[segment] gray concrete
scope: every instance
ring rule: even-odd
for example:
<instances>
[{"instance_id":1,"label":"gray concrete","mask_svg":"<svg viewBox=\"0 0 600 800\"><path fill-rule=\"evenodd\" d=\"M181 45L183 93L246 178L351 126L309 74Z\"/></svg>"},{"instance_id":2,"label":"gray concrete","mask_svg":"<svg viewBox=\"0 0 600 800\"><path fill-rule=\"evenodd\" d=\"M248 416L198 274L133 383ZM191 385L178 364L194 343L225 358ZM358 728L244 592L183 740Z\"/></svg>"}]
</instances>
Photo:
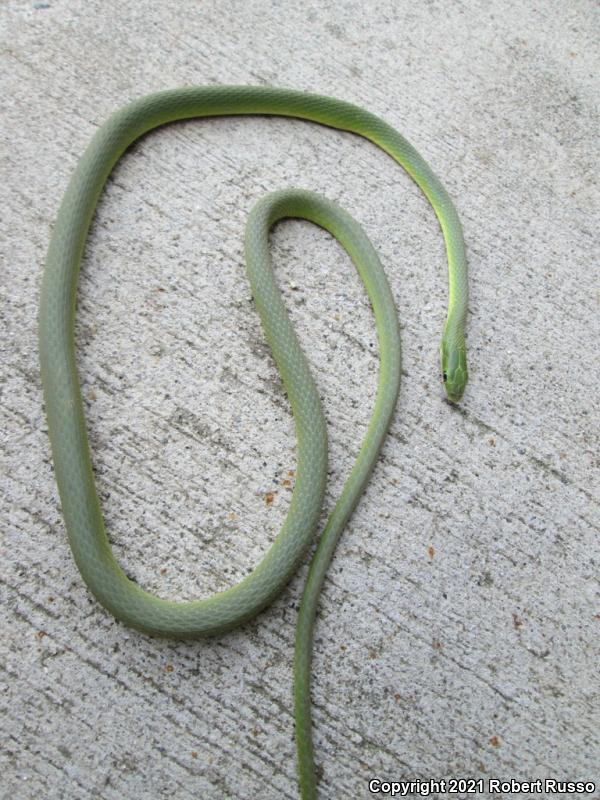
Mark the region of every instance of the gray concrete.
<instances>
[{"instance_id":1,"label":"gray concrete","mask_svg":"<svg viewBox=\"0 0 600 800\"><path fill-rule=\"evenodd\" d=\"M178 644L148 639L117 624L87 593L68 551L49 455L36 356L35 319L44 254L60 197L84 145L112 110L150 90L194 83L266 83L319 91L363 104L401 129L429 161L454 197L464 224L473 279L469 334L471 383L459 410L444 404L436 370L446 291L443 243L433 213L410 179L376 148L357 138L295 121L255 119L180 123L146 138L120 163L100 204L82 273L77 327L78 355L99 491L115 552L140 584L173 599L204 596L241 578L265 551L284 518L295 461L292 419L253 309L242 262L242 232L250 206L264 191L292 184L324 192L347 207L367 228L389 273L403 322L405 374L396 420L370 487L338 549L321 603L314 662L315 734L324 798L368 798L367 779L460 777L600 780L600 551L598 503L599 414L598 165L599 8L593 0L561 2L185 2L10 2L2 3L2 399L2 758L0 795L17 799L296 798L291 682L294 625L305 569L260 619L217 641ZM324 396L331 437L330 510L356 452L372 406L378 363L371 313L346 256L324 233L304 223L287 223L274 234L274 255L282 288Z\"/></svg>"}]
</instances>

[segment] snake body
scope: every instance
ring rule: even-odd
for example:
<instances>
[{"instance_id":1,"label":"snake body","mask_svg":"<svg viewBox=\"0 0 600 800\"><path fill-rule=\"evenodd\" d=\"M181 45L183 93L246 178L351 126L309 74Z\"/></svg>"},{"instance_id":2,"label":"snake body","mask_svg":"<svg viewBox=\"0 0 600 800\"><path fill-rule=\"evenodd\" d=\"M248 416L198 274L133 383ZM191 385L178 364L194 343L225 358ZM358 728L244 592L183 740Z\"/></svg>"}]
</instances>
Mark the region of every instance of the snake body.
<instances>
[{"instance_id":1,"label":"snake body","mask_svg":"<svg viewBox=\"0 0 600 800\"><path fill-rule=\"evenodd\" d=\"M129 579L114 558L105 530L94 478L75 359L74 326L78 275L90 224L99 197L113 166L131 143L150 130L175 120L226 115L266 114L300 118L361 135L385 150L408 172L424 192L436 213L445 238L449 270L449 306L441 347L442 372L448 399L458 402L467 380L464 330L467 307L467 269L462 232L456 211L444 188L423 159L395 129L367 110L333 98L273 87L213 86L169 90L142 97L114 114L98 130L78 164L65 193L52 234L42 284L39 318L39 349L46 413L58 488L71 549L85 583L100 602L118 619L148 634L172 638L190 638L222 633L255 616L280 593L305 555L317 525L324 496L327 468L327 434L320 398L308 364L290 322L273 274L268 245L268 231L279 218L302 217L330 231L345 247L360 274L374 310L382 362L374 411L357 459L317 546L303 595L296 634L294 694L300 787L303 800L317 797L311 729L310 690L312 636L319 593L337 541L368 480L393 415L400 384L400 336L394 300L379 260L363 230L343 209L315 193L294 189L276 192L259 201L249 216L245 237L246 260L254 301L293 410L297 439L296 481L285 522L275 541L251 574L233 587L205 599L179 603L155 597Z\"/></svg>"}]
</instances>

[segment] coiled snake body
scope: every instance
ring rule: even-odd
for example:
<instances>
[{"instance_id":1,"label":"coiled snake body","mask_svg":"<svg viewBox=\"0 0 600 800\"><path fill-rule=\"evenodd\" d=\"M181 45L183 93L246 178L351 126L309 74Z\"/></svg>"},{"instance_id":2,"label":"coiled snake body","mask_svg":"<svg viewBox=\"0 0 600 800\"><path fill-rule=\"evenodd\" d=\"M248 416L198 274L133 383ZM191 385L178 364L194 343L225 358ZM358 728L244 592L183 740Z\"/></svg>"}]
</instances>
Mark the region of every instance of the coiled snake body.
<instances>
[{"instance_id":1,"label":"coiled snake body","mask_svg":"<svg viewBox=\"0 0 600 800\"><path fill-rule=\"evenodd\" d=\"M394 301L378 257L360 226L344 210L317 194L294 189L275 192L259 202L249 216L245 239L247 268L255 303L292 407L297 435L296 482L285 522L274 543L252 573L234 587L203 600L179 603L157 598L128 579L113 556L106 534L94 480L75 359L74 330L77 280L89 226L102 190L115 163L133 141L159 125L186 118L257 114L297 117L358 134L377 144L403 166L427 196L438 217L445 238L449 269L448 313L441 346L442 371L448 399L458 402L467 380L464 332L467 304L467 270L461 226L451 200L427 164L398 132L374 115L354 105L328 97L271 87L215 86L169 90L142 97L113 115L96 133L77 166L63 198L50 243L42 285L39 320L39 348L47 420L63 513L74 559L89 589L113 615L127 624L149 634L175 638L207 636L224 632L255 616L280 593L306 553L317 524L323 500L327 467L327 435L320 399L306 359L290 323L273 274L268 247L268 229L282 217L303 217L330 231L348 251L367 290L374 311L380 347L381 366L375 407L361 450L318 544L303 594L296 635L294 690L297 746L301 795L306 800L317 796L311 733L310 678L312 635L319 592L336 543L367 482L392 417L400 384L400 341Z\"/></svg>"}]
</instances>

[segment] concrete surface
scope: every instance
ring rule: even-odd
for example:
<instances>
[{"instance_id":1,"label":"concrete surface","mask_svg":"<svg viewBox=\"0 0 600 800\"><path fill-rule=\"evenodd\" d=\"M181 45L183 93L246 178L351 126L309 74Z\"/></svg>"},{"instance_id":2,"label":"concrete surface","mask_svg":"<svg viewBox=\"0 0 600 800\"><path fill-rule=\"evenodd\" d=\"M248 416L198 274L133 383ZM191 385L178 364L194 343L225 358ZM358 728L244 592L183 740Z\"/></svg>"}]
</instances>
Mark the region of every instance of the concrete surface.
<instances>
[{"instance_id":1,"label":"concrete surface","mask_svg":"<svg viewBox=\"0 0 600 800\"><path fill-rule=\"evenodd\" d=\"M220 120L174 125L139 142L116 169L93 226L80 285L78 355L99 490L114 547L125 568L143 585L167 597L192 599L225 587L242 577L264 552L284 518L295 461L292 419L252 305L242 262L242 232L251 204L267 190L293 184L324 192L345 205L367 228L388 270L403 321L405 375L395 424L367 493L341 543L322 598L314 661L315 732L323 798L369 798L368 778L488 778L600 780L600 551L598 503L599 412L598 165L599 6L593 2L289 2L3 2L2 6L2 405L2 739L1 796L18 799L296 798L291 685L294 624L305 568L270 610L243 629L218 640L181 644L151 640L117 624L88 594L69 554L52 474L38 375L35 321L41 272L53 220L68 178L91 135L113 109L150 90L194 83L269 83L328 93L366 106L402 130L434 167L455 200L464 224L472 274L470 329L471 383L459 410L442 403L436 363L446 292L444 250L433 212L405 174L368 142L304 123L273 119ZM346 256L327 235L306 223L287 223L273 237L277 273L326 402L331 441L330 509L361 440L373 400L378 361L371 313Z\"/></svg>"}]
</instances>

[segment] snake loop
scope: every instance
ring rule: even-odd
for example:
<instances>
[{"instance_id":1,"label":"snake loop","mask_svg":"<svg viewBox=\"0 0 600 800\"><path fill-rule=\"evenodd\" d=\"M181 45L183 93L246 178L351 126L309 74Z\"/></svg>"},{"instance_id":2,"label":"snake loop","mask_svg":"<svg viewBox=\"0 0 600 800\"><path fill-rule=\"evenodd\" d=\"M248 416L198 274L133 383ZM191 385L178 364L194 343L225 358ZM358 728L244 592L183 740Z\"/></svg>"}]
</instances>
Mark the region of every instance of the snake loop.
<instances>
[{"instance_id":1,"label":"snake loop","mask_svg":"<svg viewBox=\"0 0 600 800\"><path fill-rule=\"evenodd\" d=\"M50 243L42 285L39 318L39 349L46 413L58 488L71 549L84 581L99 601L118 619L146 633L172 638L190 638L222 633L255 616L279 594L301 562L312 539L322 507L327 471L327 436L321 402L306 359L293 330L274 277L268 247L268 230L277 220L288 217L302 217L330 231L348 251L367 290L375 314L381 361L375 408L361 449L340 497L328 521L312 561L300 609L296 634L294 698L300 787L303 800L317 798L310 716L310 672L313 629L319 593L337 542L368 481L391 420L400 386L400 337L394 301L378 257L360 226L342 208L311 192L291 188L269 195L254 206L248 220L245 238L246 263L256 307L291 403L297 434L297 478L285 523L273 544L252 573L235 586L205 599L181 603L157 598L128 579L114 557L107 538L95 485L75 359L74 326L78 275L89 227L100 195L113 166L131 143L151 129L175 120L226 115L266 114L301 118L366 137L391 155L420 186L437 214L446 243L449 271L448 314L441 347L442 368L447 396L452 401L460 400L467 378L464 332L467 306L467 269L461 226L453 205L438 179L412 146L387 123L357 106L328 97L272 87L218 86L169 90L143 97L114 114L97 132L79 162L64 195Z\"/></svg>"}]
</instances>

